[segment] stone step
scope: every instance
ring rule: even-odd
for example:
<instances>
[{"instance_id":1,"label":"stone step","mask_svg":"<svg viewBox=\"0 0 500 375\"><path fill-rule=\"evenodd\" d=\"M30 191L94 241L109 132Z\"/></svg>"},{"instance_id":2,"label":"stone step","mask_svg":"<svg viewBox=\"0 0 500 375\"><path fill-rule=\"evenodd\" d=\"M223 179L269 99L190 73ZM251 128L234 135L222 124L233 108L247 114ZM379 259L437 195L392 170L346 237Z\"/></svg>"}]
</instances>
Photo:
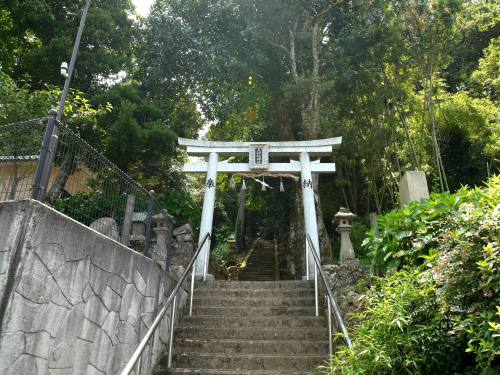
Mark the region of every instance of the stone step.
<instances>
[{"instance_id":1,"label":"stone step","mask_svg":"<svg viewBox=\"0 0 500 375\"><path fill-rule=\"evenodd\" d=\"M174 345L175 351L180 353L185 352L222 353L249 354L270 354L270 353L283 355L304 354L328 355L328 340L289 340L285 341L275 340L248 340L226 339L210 339L206 340L188 339L183 340L176 340Z\"/></svg>"},{"instance_id":2,"label":"stone step","mask_svg":"<svg viewBox=\"0 0 500 375\"><path fill-rule=\"evenodd\" d=\"M275 269L274 271L274 266L270 266L269 268L261 267L258 268L260 269L248 269L241 272L241 274L248 274L263 275L265 274L270 275L274 275Z\"/></svg>"},{"instance_id":3,"label":"stone step","mask_svg":"<svg viewBox=\"0 0 500 375\"><path fill-rule=\"evenodd\" d=\"M261 268L257 270L252 270L248 269L240 273L240 274L244 274L263 275L274 275L274 265L273 267L265 268Z\"/></svg>"},{"instance_id":4,"label":"stone step","mask_svg":"<svg viewBox=\"0 0 500 375\"><path fill-rule=\"evenodd\" d=\"M266 306L250 307L228 306L216 306L210 307L200 306L193 309L193 316L217 316L221 317L226 316L301 316L315 316L315 306L305 307L283 306Z\"/></svg>"},{"instance_id":5,"label":"stone step","mask_svg":"<svg viewBox=\"0 0 500 375\"><path fill-rule=\"evenodd\" d=\"M243 281L237 281L215 280L217 281L199 283L195 284L197 289L207 288L214 289L218 288L219 289L284 289L307 288L314 289L314 283L311 281L294 280L278 281Z\"/></svg>"},{"instance_id":6,"label":"stone step","mask_svg":"<svg viewBox=\"0 0 500 375\"><path fill-rule=\"evenodd\" d=\"M175 331L175 337L180 340L189 339L233 339L256 340L323 340L328 338L328 332L326 327L312 327L290 328L269 328L247 327L239 328L211 327L187 327L183 325L182 319Z\"/></svg>"},{"instance_id":7,"label":"stone step","mask_svg":"<svg viewBox=\"0 0 500 375\"><path fill-rule=\"evenodd\" d=\"M283 371L269 370L238 370L216 369L207 369L185 368L172 368L164 372L155 372L154 375L171 374L209 375L305 375L309 372L299 371L293 371L287 370Z\"/></svg>"},{"instance_id":8,"label":"stone step","mask_svg":"<svg viewBox=\"0 0 500 375\"><path fill-rule=\"evenodd\" d=\"M270 281L275 280L275 277L273 276L254 276L250 275L248 276L240 276L239 279L243 281Z\"/></svg>"},{"instance_id":9,"label":"stone step","mask_svg":"<svg viewBox=\"0 0 500 375\"><path fill-rule=\"evenodd\" d=\"M309 297L314 296L314 290L309 288L299 289L300 288L292 289L210 289L206 288L204 289L195 289L194 296L196 297L235 298L254 298L258 297L261 298L284 297Z\"/></svg>"},{"instance_id":10,"label":"stone step","mask_svg":"<svg viewBox=\"0 0 500 375\"><path fill-rule=\"evenodd\" d=\"M259 274L264 273L274 272L274 265L251 265L242 271L244 273L246 272L251 273L255 273Z\"/></svg>"},{"instance_id":11,"label":"stone step","mask_svg":"<svg viewBox=\"0 0 500 375\"><path fill-rule=\"evenodd\" d=\"M234 305L243 306L315 306L315 300L314 295L307 297L291 297L277 296L270 298L247 297L243 297L236 299L232 298L210 297L198 297L195 292L193 300L194 307L203 306L236 306Z\"/></svg>"},{"instance_id":12,"label":"stone step","mask_svg":"<svg viewBox=\"0 0 500 375\"><path fill-rule=\"evenodd\" d=\"M261 354L261 355L244 354L206 353L189 352L174 354L174 363L177 368L181 368L185 367L190 368L217 369L231 369L236 370L240 369L251 370L267 370L271 369L288 370L295 370L295 371L311 369L327 360L327 356L323 355L312 355L308 354L292 355Z\"/></svg>"},{"instance_id":13,"label":"stone step","mask_svg":"<svg viewBox=\"0 0 500 375\"><path fill-rule=\"evenodd\" d=\"M275 265L274 261L268 260L262 260L250 259L247 263L246 269L249 270L259 270L263 268L271 268L275 267Z\"/></svg>"},{"instance_id":14,"label":"stone step","mask_svg":"<svg viewBox=\"0 0 500 375\"><path fill-rule=\"evenodd\" d=\"M249 259L273 259L273 261L275 256L274 249L268 249L270 250L258 251L254 251L251 255Z\"/></svg>"},{"instance_id":15,"label":"stone step","mask_svg":"<svg viewBox=\"0 0 500 375\"><path fill-rule=\"evenodd\" d=\"M277 317L269 316L224 317L204 316L186 316L182 321L183 327L213 327L236 328L244 327L273 328L287 328L310 327L325 327L326 323L326 319L322 317L311 316L301 317L275 316Z\"/></svg>"},{"instance_id":16,"label":"stone step","mask_svg":"<svg viewBox=\"0 0 500 375\"><path fill-rule=\"evenodd\" d=\"M275 273L274 270L268 270L270 271L263 270L258 272L253 271L245 272L240 273L239 277L244 276L266 277L274 277Z\"/></svg>"}]
</instances>

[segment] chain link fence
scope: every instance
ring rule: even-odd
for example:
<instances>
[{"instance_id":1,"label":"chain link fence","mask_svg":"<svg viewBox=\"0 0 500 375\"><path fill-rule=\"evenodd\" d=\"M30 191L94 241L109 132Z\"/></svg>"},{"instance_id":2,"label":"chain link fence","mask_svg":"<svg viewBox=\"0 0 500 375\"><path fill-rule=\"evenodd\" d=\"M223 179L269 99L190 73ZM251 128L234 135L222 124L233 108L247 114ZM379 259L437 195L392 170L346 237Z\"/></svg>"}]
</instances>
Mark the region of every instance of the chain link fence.
<instances>
[{"instance_id":1,"label":"chain link fence","mask_svg":"<svg viewBox=\"0 0 500 375\"><path fill-rule=\"evenodd\" d=\"M153 192L149 192L83 139L66 125L58 122L52 137L44 137L47 126L47 119L39 119L0 127L0 201L27 199L33 197L43 201L64 214L125 245L143 253L159 262L165 270L170 267L170 244L172 239L173 219L156 201ZM38 171L47 180L42 189L43 195L36 189L36 176ZM53 142L45 145L49 155L44 165L40 162L44 139Z\"/></svg>"}]
</instances>

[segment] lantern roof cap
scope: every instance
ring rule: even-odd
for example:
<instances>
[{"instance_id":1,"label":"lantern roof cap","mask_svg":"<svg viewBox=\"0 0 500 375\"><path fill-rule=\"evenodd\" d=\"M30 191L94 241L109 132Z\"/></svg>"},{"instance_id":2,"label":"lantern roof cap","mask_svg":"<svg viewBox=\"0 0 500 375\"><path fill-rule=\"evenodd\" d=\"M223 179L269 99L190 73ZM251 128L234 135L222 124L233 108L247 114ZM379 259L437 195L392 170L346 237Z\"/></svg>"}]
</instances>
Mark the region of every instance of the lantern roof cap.
<instances>
[{"instance_id":1,"label":"lantern roof cap","mask_svg":"<svg viewBox=\"0 0 500 375\"><path fill-rule=\"evenodd\" d=\"M356 218L357 216L348 209L343 207L342 206L337 214L335 214L334 219L336 223L340 222L340 220L352 220Z\"/></svg>"}]
</instances>

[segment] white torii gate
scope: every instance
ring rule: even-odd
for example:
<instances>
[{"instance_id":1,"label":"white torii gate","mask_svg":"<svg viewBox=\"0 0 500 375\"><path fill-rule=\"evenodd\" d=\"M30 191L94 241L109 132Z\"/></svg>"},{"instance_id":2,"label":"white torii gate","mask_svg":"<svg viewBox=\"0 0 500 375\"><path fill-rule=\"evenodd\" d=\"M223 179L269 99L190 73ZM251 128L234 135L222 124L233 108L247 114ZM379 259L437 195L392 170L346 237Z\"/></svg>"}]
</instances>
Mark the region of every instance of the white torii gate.
<instances>
[{"instance_id":1,"label":"white torii gate","mask_svg":"<svg viewBox=\"0 0 500 375\"><path fill-rule=\"evenodd\" d=\"M311 157L330 156L333 150L341 146L342 137L321 140L281 142L219 142L178 138L179 146L186 147L188 155L208 157L208 162L189 163L184 165L183 172L190 173L206 173L205 189L202 216L200 228L200 242L206 233L212 233L213 219L217 178L217 173L300 173L303 199L305 231L310 236L318 255L320 250L319 244L315 205L312 173L335 173L335 163L321 163L319 159L311 162ZM205 278L208 271L208 264L210 245L209 240L196 261L196 275ZM248 157L249 163L230 163L226 160L219 162L219 156L229 156ZM307 278L314 273L315 266L313 258L308 256L308 251L306 248ZM289 157L290 161L286 163L269 163L270 156ZM290 158L298 157L299 161Z\"/></svg>"}]
</instances>

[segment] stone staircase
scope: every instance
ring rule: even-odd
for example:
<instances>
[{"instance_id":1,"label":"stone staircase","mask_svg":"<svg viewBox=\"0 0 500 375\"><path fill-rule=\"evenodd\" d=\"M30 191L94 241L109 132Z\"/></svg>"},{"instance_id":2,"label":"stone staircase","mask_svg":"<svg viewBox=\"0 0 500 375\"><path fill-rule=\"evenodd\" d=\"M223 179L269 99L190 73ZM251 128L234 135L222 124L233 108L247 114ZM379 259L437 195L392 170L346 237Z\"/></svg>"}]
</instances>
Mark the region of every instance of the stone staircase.
<instances>
[{"instance_id":1,"label":"stone staircase","mask_svg":"<svg viewBox=\"0 0 500 375\"><path fill-rule=\"evenodd\" d=\"M247 266L239 275L238 279L242 281L270 281L275 280L275 242L268 240L257 240L254 246L254 248L247 262Z\"/></svg>"},{"instance_id":2,"label":"stone staircase","mask_svg":"<svg viewBox=\"0 0 500 375\"><path fill-rule=\"evenodd\" d=\"M202 285L195 290L193 316L189 317L186 313L180 320L175 332L173 367L169 370L160 368L167 365L165 357L154 374L231 374L271 375L276 374L308 374L314 371L315 367L326 362L328 358L328 336L325 317L315 317L314 310L314 289L312 284L306 281L216 281Z\"/></svg>"}]
</instances>

